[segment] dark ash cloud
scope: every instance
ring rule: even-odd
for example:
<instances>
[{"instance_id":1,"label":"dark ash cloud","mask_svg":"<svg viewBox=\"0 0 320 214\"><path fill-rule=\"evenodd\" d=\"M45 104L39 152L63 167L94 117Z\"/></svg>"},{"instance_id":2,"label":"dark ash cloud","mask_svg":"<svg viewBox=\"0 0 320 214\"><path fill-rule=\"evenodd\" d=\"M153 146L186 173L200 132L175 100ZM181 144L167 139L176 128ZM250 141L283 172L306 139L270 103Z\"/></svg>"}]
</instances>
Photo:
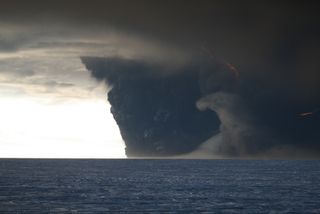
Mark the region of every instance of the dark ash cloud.
<instances>
[{"instance_id":1,"label":"dark ash cloud","mask_svg":"<svg viewBox=\"0 0 320 214\"><path fill-rule=\"evenodd\" d=\"M167 156L186 153L190 152L197 148L201 143L218 131L219 121L215 113L211 111L200 112L196 107L195 103L202 95L197 81L199 74L192 70L184 72L175 72L174 74L166 75L162 74L163 68L159 65L148 64L141 61L128 60L116 58L102 59L104 58L91 58L85 57L81 59L88 69L92 71L92 75L99 80L106 80L111 88L108 94L108 100L112 106L111 111L120 129L123 138L126 144L126 154L131 157L134 156Z\"/></svg>"},{"instance_id":2,"label":"dark ash cloud","mask_svg":"<svg viewBox=\"0 0 320 214\"><path fill-rule=\"evenodd\" d=\"M123 139L126 143L128 156L164 156L177 155L196 150L203 143L213 136L220 135L219 142L213 142L216 147L212 156L217 155L238 157L272 155L273 151L277 151L280 156L293 156L288 150L294 150L296 156L304 156L312 153L316 155L320 154L320 117L317 111L304 117L303 113L320 106L320 100L316 98L307 98L301 97L289 88L277 87L272 82L246 75L238 76L229 66L222 64L212 63L212 59L191 62L179 68L161 65L147 63L143 61L114 58L97 58L83 57L82 60L95 79L106 81L111 88L108 94L108 98L112 106L111 111L120 128ZM284 151L279 152L280 148Z\"/></svg>"}]
</instances>

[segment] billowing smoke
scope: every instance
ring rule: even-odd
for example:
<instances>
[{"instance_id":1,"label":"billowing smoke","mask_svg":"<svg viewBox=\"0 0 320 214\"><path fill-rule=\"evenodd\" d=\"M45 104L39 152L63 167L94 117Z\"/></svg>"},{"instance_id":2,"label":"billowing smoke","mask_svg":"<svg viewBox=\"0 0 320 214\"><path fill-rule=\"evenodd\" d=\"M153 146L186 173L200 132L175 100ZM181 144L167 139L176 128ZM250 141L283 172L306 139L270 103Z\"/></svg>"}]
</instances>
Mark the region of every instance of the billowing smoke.
<instances>
[{"instance_id":1,"label":"billowing smoke","mask_svg":"<svg viewBox=\"0 0 320 214\"><path fill-rule=\"evenodd\" d=\"M209 58L205 60L195 60L182 66L164 65L160 63L149 63L142 60L131 60L120 58L105 58L83 57L82 61L95 79L106 81L110 88L108 99L112 106L111 111L120 129L123 138L126 144L126 155L131 156L170 156L184 154L206 148L213 156L235 156L239 157L273 155L277 156L298 156L311 155L318 156L320 152L320 117L316 109L320 104L318 97L303 97L294 91L262 78L240 74L230 64L220 63Z\"/></svg>"},{"instance_id":2,"label":"billowing smoke","mask_svg":"<svg viewBox=\"0 0 320 214\"><path fill-rule=\"evenodd\" d=\"M116 58L81 58L94 77L100 80L106 80L108 84L112 87L108 94L108 100L112 106L111 111L120 129L121 134L126 144L126 154L129 156L166 156L187 153L193 151L204 141L213 135L218 132L219 124L220 123L215 112L207 110L202 112L197 109L195 104L197 100L203 96L198 83L199 73L195 72L196 65L186 69L182 68L183 72L179 70L171 70L160 65L150 64L140 61L128 60Z\"/></svg>"}]
</instances>

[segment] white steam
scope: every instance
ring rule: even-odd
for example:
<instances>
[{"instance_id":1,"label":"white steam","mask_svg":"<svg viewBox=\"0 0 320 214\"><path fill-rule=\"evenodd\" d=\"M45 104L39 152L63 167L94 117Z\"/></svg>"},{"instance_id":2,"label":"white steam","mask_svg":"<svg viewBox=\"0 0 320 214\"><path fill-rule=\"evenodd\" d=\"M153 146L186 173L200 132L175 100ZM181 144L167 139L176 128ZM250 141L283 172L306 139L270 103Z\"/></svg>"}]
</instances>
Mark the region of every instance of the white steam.
<instances>
[{"instance_id":1,"label":"white steam","mask_svg":"<svg viewBox=\"0 0 320 214\"><path fill-rule=\"evenodd\" d=\"M252 150L252 144L255 140L257 136L257 131L254 125L254 123L241 97L235 94L224 92L218 92L206 96L197 101L196 105L199 110L203 110L210 109L216 112L221 122L220 129L220 133L221 137L218 138L216 137L211 138L203 144L200 148L204 146L208 148L215 153L220 154L230 154L242 156L252 152L248 150L249 146Z\"/></svg>"}]
</instances>

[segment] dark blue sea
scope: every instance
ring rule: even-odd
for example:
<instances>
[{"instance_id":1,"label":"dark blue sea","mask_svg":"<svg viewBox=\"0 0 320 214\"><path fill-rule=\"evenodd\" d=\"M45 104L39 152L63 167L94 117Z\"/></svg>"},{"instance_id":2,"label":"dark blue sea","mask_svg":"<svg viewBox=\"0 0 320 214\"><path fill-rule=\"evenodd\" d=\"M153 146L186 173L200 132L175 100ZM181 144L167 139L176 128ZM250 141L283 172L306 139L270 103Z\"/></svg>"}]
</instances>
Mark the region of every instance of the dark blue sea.
<instances>
[{"instance_id":1,"label":"dark blue sea","mask_svg":"<svg viewBox=\"0 0 320 214\"><path fill-rule=\"evenodd\" d=\"M288 161L266 160L131 160L127 159L119 160L60 160L38 159L0 159L0 213L7 213L320 213L320 161Z\"/></svg>"}]
</instances>

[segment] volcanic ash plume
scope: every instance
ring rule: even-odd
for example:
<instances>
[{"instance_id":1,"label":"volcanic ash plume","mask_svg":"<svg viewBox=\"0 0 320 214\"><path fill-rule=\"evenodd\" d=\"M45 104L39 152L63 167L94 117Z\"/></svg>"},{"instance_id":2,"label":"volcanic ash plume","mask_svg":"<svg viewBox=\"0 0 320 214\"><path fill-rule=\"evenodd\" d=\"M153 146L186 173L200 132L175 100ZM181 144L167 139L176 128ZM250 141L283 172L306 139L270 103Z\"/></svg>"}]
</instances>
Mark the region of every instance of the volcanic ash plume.
<instances>
[{"instance_id":1,"label":"volcanic ash plume","mask_svg":"<svg viewBox=\"0 0 320 214\"><path fill-rule=\"evenodd\" d=\"M198 83L199 73L195 72L191 68L181 71L173 71L165 75L160 65L149 64L139 61L127 60L116 58L82 58L83 62L92 73L95 78L106 81L112 88L108 93L108 100L112 106L111 111L120 129L121 134L126 144L126 152L127 156L168 156L186 153L193 151L203 142L217 132L220 123L215 112L211 111L199 111L195 104L202 96Z\"/></svg>"},{"instance_id":2,"label":"volcanic ash plume","mask_svg":"<svg viewBox=\"0 0 320 214\"><path fill-rule=\"evenodd\" d=\"M311 113L306 114L307 110L320 106L319 99L315 97L307 100L287 88L276 85L264 79L242 74L228 63L213 62L212 59L189 62L179 66L172 66L159 63L149 63L142 60L131 60L120 58L104 58L82 57L82 61L91 72L92 76L98 80L106 82L110 87L108 94L108 99L111 105L111 112L118 125L126 145L126 154L130 157L175 156L189 153L201 156L202 152L208 156L208 150L212 157L241 157L273 155L280 157L318 156L320 152L320 121L316 110Z\"/></svg>"}]
</instances>

